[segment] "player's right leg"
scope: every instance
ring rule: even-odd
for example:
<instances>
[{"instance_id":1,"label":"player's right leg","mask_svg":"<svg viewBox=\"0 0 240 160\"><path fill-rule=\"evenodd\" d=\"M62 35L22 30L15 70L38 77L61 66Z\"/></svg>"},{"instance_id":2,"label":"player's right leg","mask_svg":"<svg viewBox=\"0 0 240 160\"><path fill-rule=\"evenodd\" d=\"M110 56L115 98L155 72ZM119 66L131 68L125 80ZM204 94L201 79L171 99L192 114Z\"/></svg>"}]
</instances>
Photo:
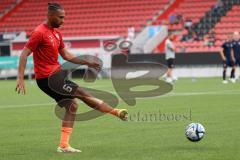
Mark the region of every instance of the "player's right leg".
<instances>
[{"instance_id":1,"label":"player's right leg","mask_svg":"<svg viewBox=\"0 0 240 160\"><path fill-rule=\"evenodd\" d=\"M173 75L174 61L174 59L173 58L169 58L168 60L167 58L167 63L168 69L166 73L167 77L166 78L166 82L171 83L173 83L174 80Z\"/></svg>"},{"instance_id":2,"label":"player's right leg","mask_svg":"<svg viewBox=\"0 0 240 160\"><path fill-rule=\"evenodd\" d=\"M236 66L235 66L233 61L230 61L229 63L229 67L232 67L230 78L230 80L233 84L234 83L236 82L235 73Z\"/></svg>"},{"instance_id":3,"label":"player's right leg","mask_svg":"<svg viewBox=\"0 0 240 160\"><path fill-rule=\"evenodd\" d=\"M173 82L172 73L172 69L170 68L169 67L166 73L167 77L166 78L166 82L171 83Z\"/></svg>"},{"instance_id":4,"label":"player's right leg","mask_svg":"<svg viewBox=\"0 0 240 160\"><path fill-rule=\"evenodd\" d=\"M227 63L227 61L224 61L223 64L223 71L222 75L223 81L222 82L223 84L227 84L228 82L226 79Z\"/></svg>"}]
</instances>

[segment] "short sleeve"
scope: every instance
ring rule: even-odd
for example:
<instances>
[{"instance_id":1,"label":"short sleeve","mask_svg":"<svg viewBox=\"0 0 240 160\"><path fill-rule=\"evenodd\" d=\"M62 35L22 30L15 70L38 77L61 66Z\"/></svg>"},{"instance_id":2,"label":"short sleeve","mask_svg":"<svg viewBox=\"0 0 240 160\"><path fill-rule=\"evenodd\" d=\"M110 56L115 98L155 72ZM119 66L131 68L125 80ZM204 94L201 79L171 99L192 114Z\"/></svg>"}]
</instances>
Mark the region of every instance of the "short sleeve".
<instances>
[{"instance_id":1,"label":"short sleeve","mask_svg":"<svg viewBox=\"0 0 240 160\"><path fill-rule=\"evenodd\" d=\"M65 46L63 40L61 39L60 43L59 50L63 49Z\"/></svg>"},{"instance_id":2,"label":"short sleeve","mask_svg":"<svg viewBox=\"0 0 240 160\"><path fill-rule=\"evenodd\" d=\"M32 32L32 33L28 41L25 46L25 47L30 49L31 51L35 51L39 45L42 41L42 33L40 32Z\"/></svg>"},{"instance_id":3,"label":"short sleeve","mask_svg":"<svg viewBox=\"0 0 240 160\"><path fill-rule=\"evenodd\" d=\"M61 49L65 48L65 47L62 36L59 32L58 35L60 35L60 44L58 49L61 50Z\"/></svg>"}]
</instances>

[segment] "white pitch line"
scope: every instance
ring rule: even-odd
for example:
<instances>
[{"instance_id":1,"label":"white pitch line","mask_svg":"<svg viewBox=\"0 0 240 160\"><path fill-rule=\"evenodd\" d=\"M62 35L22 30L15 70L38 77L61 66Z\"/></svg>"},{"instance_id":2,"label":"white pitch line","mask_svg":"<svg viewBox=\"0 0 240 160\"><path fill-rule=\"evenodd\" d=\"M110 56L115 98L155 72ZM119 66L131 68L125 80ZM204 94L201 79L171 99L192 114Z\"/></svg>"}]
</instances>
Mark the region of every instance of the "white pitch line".
<instances>
[{"instance_id":1,"label":"white pitch line","mask_svg":"<svg viewBox=\"0 0 240 160\"><path fill-rule=\"evenodd\" d=\"M236 95L240 94L240 90L226 90L224 91L217 91L201 92L179 92L177 93L171 92L167 94L153 97L146 97L149 98L164 97L180 96L188 96L203 95ZM107 91L114 94L116 94L116 92L114 91ZM145 99L143 98L136 98L139 99Z\"/></svg>"},{"instance_id":2,"label":"white pitch line","mask_svg":"<svg viewBox=\"0 0 240 160\"><path fill-rule=\"evenodd\" d=\"M226 89L224 92L218 91L200 92L194 92L178 93L170 93L166 95L162 95L165 96L187 96L202 95L229 95L229 94L231 95L240 94L240 89L239 91L235 90L230 90L226 91Z\"/></svg>"},{"instance_id":3,"label":"white pitch line","mask_svg":"<svg viewBox=\"0 0 240 160\"><path fill-rule=\"evenodd\" d=\"M224 92L218 91L201 92L191 92L175 93L171 93L164 95L153 97L147 97L146 99L151 99L159 97L173 97L184 96L188 96L205 95L240 95L240 90L225 90ZM16 104L8 105L0 105L0 109L10 108L14 108L31 107L48 106L50 105L54 106L57 104L55 103L37 103L35 104L24 104L14 105ZM116 94L116 92L114 91L107 91L114 94ZM136 98L139 99L144 99L146 98ZM120 98L119 100L121 100Z\"/></svg>"},{"instance_id":4,"label":"white pitch line","mask_svg":"<svg viewBox=\"0 0 240 160\"><path fill-rule=\"evenodd\" d=\"M53 105L56 103L42 103L36 104L38 103L34 104L22 104L14 105L16 104L10 105L8 105L0 106L0 109L9 108L17 108L20 107L18 108L25 107L33 107L44 106Z\"/></svg>"}]
</instances>

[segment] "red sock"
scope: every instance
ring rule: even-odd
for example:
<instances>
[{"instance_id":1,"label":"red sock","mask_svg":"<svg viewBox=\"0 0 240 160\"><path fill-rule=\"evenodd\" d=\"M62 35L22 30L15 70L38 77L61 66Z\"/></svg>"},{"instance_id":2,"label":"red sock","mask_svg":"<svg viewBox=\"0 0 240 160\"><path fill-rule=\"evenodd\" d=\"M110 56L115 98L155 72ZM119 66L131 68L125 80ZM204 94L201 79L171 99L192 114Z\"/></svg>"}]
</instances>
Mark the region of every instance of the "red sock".
<instances>
[{"instance_id":1,"label":"red sock","mask_svg":"<svg viewBox=\"0 0 240 160\"><path fill-rule=\"evenodd\" d=\"M72 132L72 128L64 127L62 127L61 132L61 138L60 142L59 147L65 148L71 146L69 144L69 140Z\"/></svg>"}]
</instances>

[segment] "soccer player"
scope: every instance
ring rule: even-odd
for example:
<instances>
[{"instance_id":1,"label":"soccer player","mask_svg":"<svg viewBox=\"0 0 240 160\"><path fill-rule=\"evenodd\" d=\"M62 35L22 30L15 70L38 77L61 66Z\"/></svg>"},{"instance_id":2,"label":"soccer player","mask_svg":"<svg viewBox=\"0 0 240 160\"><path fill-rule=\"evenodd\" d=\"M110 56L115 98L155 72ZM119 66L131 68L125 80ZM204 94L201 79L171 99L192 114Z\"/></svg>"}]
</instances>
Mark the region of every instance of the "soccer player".
<instances>
[{"instance_id":1,"label":"soccer player","mask_svg":"<svg viewBox=\"0 0 240 160\"><path fill-rule=\"evenodd\" d=\"M172 34L171 33L168 37L168 38L165 43L165 58L167 62L168 69L166 73L167 77L166 78L166 82L171 83L173 83L174 79L175 81L176 79L173 75L174 62L175 58L175 45L173 41L174 41L174 35Z\"/></svg>"},{"instance_id":2,"label":"soccer player","mask_svg":"<svg viewBox=\"0 0 240 160\"><path fill-rule=\"evenodd\" d=\"M64 117L62 121L61 136L60 143L57 149L57 152L66 152L70 153L77 152L81 152L80 150L73 148L69 145L69 140L72 132L77 109L78 106L76 97L80 99L89 106L100 111L105 113L109 113L123 120L127 120L127 109L115 109L110 106L101 100L94 97L82 88L78 86L74 94L79 96L68 96L61 94L57 91L51 89L49 85L49 77L61 67L58 61L58 54L60 54L64 60L77 64L86 65L91 68L98 70L100 70L100 66L99 62L92 62L78 58L73 54L68 51L64 46L61 33L56 29L63 25L65 16L65 12L63 8L60 4L54 3L48 3L47 19L45 23L38 25L32 33L21 54L19 64L17 81L16 90L19 93L25 94L26 92L24 82L24 73L28 56L33 52L34 66L34 70L38 87L49 96L53 98L57 103L70 97L70 102L65 104L60 107L65 107L66 111ZM76 85L75 83L70 81L66 81L66 84L62 84L62 88L66 87L67 83L71 84ZM55 83L57 84L61 84L60 80ZM71 88L71 85L67 86Z\"/></svg>"},{"instance_id":3,"label":"soccer player","mask_svg":"<svg viewBox=\"0 0 240 160\"><path fill-rule=\"evenodd\" d=\"M232 67L230 78L230 79L234 84L235 80L235 72L234 61L233 61L234 59L232 49L232 35L229 35L227 40L222 44L222 50L220 51L220 55L223 61L223 79L222 83L225 84L229 83L228 82L226 79L226 75L227 67Z\"/></svg>"},{"instance_id":4,"label":"soccer player","mask_svg":"<svg viewBox=\"0 0 240 160\"><path fill-rule=\"evenodd\" d=\"M236 70L238 65L239 67L240 63L240 39L239 32L235 31L233 35L232 47L234 56L234 66Z\"/></svg>"}]
</instances>

